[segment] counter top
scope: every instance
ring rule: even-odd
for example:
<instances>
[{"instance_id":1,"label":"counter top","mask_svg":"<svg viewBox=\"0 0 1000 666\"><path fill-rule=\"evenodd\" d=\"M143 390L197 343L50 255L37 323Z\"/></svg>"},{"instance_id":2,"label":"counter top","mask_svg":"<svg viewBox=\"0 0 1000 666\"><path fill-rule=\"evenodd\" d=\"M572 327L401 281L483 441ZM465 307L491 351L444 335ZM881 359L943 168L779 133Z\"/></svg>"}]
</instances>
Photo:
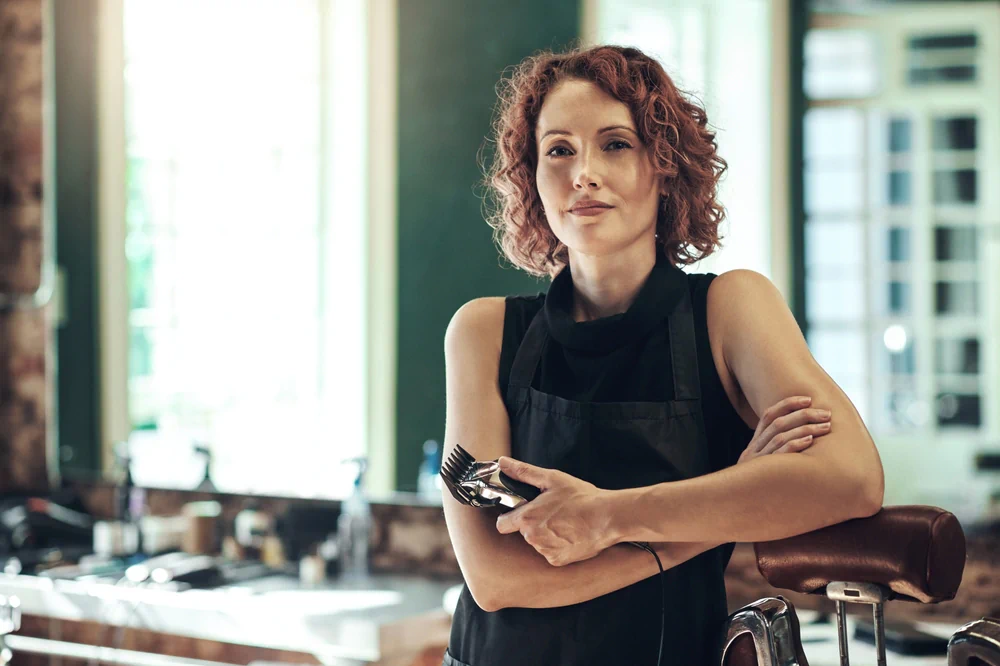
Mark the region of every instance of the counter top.
<instances>
[{"instance_id":1,"label":"counter top","mask_svg":"<svg viewBox=\"0 0 1000 666\"><path fill-rule=\"evenodd\" d=\"M311 653L322 663L337 666L378 661L400 645L406 636L420 635L421 623L437 628L450 619L443 603L445 592L459 581L432 580L421 576L373 575L354 580L338 579L308 589L292 576L279 575L209 590L167 591L141 585L120 585L52 579L36 576L0 574L0 594L18 596L24 614L71 620L81 620L140 628L163 633L244 645Z\"/></svg>"}]
</instances>

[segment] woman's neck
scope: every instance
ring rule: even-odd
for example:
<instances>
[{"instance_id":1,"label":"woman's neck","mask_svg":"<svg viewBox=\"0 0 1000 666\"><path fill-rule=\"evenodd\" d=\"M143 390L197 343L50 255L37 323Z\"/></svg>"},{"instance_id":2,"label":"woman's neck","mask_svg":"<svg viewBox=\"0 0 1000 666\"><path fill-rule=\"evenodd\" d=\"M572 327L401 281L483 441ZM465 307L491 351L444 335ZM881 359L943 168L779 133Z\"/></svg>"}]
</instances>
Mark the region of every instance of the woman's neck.
<instances>
[{"instance_id":1,"label":"woman's neck","mask_svg":"<svg viewBox=\"0 0 1000 666\"><path fill-rule=\"evenodd\" d=\"M599 256L589 256L571 252L569 257L573 289L572 315L575 322L588 321L626 312L634 301L656 264L657 250L654 244L639 251Z\"/></svg>"}]
</instances>

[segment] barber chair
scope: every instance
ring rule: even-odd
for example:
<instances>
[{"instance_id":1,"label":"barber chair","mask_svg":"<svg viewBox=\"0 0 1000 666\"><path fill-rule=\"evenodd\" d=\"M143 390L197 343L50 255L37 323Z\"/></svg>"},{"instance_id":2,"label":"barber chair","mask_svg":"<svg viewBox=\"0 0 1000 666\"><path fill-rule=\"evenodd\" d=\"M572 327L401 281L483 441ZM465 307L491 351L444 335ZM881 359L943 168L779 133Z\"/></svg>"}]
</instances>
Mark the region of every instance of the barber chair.
<instances>
[{"instance_id":1,"label":"barber chair","mask_svg":"<svg viewBox=\"0 0 1000 666\"><path fill-rule=\"evenodd\" d=\"M885 666L884 602L895 600L929 604L953 599L961 583L966 557L966 538L955 515L934 506L887 506L873 516L844 522L794 537L754 544L759 571L772 586L801 593L825 595L836 603L841 666L849 666L846 603L858 603L872 605L878 666ZM751 603L728 616L722 634L722 666L809 666L801 641L799 624L792 602L779 595ZM965 625L951 637L948 647L948 666L1000 666L1000 619L984 618Z\"/></svg>"}]
</instances>

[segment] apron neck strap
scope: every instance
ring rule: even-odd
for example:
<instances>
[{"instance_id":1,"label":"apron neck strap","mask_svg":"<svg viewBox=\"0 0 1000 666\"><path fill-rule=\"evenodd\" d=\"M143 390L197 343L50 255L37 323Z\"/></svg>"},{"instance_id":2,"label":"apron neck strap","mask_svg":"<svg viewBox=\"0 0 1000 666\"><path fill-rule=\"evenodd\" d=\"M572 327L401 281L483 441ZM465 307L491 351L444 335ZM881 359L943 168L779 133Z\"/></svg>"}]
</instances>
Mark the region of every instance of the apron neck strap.
<instances>
[{"instance_id":1,"label":"apron neck strap","mask_svg":"<svg viewBox=\"0 0 1000 666\"><path fill-rule=\"evenodd\" d=\"M545 345L549 338L544 311L540 309L533 318L521 343L517 350L512 366L508 384L508 390L515 388L530 388L532 382Z\"/></svg>"},{"instance_id":2,"label":"apron neck strap","mask_svg":"<svg viewBox=\"0 0 1000 666\"><path fill-rule=\"evenodd\" d=\"M693 313L690 292L686 284L682 295L673 311L668 318L668 326L674 389L674 400L679 401L701 399L701 390L699 368Z\"/></svg>"}]
</instances>

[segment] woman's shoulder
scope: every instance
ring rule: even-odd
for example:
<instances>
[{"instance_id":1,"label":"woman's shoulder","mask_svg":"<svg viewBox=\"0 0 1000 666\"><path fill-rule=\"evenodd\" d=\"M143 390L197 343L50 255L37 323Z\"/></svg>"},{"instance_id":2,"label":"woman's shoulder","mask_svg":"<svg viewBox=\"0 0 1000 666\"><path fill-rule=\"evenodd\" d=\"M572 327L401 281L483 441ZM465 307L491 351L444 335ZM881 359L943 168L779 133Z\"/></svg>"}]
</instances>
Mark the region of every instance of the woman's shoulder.
<instances>
[{"instance_id":1,"label":"woman's shoulder","mask_svg":"<svg viewBox=\"0 0 1000 666\"><path fill-rule=\"evenodd\" d=\"M509 347L513 340L523 336L531 320L544 304L544 292L533 295L513 295L494 297L481 297L470 300L459 307L452 317L446 331L446 345L456 345L473 344L478 347L489 346L497 351Z\"/></svg>"},{"instance_id":2,"label":"woman's shoulder","mask_svg":"<svg viewBox=\"0 0 1000 666\"><path fill-rule=\"evenodd\" d=\"M712 356L716 372L716 378L741 426L745 426L747 422L755 422L756 416L748 405L737 380L732 372L723 350L723 340L734 323L727 313L737 302L753 302L754 289L774 288L769 278L755 271L747 269L732 269L719 274L701 274L694 286L693 308L697 326L707 344L704 351ZM749 282L753 287L748 291L746 286Z\"/></svg>"},{"instance_id":3,"label":"woman's shoulder","mask_svg":"<svg viewBox=\"0 0 1000 666\"><path fill-rule=\"evenodd\" d=\"M482 297L473 299L461 305L452 316L445 332L445 351L446 359L470 356L475 357L486 355L498 360L502 339L502 332L504 324L504 297Z\"/></svg>"}]
</instances>

